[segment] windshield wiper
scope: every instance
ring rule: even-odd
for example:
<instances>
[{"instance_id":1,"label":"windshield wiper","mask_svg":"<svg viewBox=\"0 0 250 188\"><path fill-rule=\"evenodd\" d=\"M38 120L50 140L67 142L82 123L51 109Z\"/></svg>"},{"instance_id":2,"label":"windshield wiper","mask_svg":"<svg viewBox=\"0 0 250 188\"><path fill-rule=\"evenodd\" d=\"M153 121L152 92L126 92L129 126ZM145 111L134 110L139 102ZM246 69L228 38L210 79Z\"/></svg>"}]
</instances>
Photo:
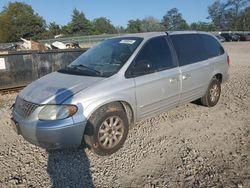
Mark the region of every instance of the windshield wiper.
<instances>
[{"instance_id":1,"label":"windshield wiper","mask_svg":"<svg viewBox=\"0 0 250 188\"><path fill-rule=\"evenodd\" d=\"M101 75L101 71L100 73L99 71L84 65L80 64L78 65L74 65L69 67L76 68L82 67L87 69L98 74L99 75Z\"/></svg>"}]
</instances>

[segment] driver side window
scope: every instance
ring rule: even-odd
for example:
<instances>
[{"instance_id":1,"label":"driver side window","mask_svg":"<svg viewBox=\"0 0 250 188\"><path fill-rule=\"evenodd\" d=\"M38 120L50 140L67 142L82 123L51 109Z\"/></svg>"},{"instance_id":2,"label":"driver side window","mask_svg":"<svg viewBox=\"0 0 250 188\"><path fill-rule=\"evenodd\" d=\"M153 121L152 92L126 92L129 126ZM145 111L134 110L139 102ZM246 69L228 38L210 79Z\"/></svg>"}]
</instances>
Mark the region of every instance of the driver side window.
<instances>
[{"instance_id":1,"label":"driver side window","mask_svg":"<svg viewBox=\"0 0 250 188\"><path fill-rule=\"evenodd\" d=\"M135 76L139 76L152 73L174 67L174 64L172 58L171 52L167 42L164 36L160 37L154 38L147 42L139 53L134 62L134 65L131 71L131 75L135 77Z\"/></svg>"}]
</instances>

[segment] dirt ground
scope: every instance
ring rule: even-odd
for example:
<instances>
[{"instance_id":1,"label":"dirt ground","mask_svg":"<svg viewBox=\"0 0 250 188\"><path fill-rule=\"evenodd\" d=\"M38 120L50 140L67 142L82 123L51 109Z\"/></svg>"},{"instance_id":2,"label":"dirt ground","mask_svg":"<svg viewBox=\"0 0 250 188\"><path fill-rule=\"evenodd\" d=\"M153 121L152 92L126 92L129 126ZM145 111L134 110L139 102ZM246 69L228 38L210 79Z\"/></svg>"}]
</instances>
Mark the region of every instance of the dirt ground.
<instances>
[{"instance_id":1,"label":"dirt ground","mask_svg":"<svg viewBox=\"0 0 250 188\"><path fill-rule=\"evenodd\" d=\"M17 94L0 95L0 187L121 187L216 187L220 188L225 187L250 188L250 182L250 57L250 42L223 43L231 58L230 75L230 81L223 85L221 98L217 106L209 108L192 103L187 104L139 123L130 130L128 138L123 148L111 156L107 157L99 157L87 150L68 150L48 152L32 145L27 142L13 131L10 125L10 107Z\"/></svg>"}]
</instances>

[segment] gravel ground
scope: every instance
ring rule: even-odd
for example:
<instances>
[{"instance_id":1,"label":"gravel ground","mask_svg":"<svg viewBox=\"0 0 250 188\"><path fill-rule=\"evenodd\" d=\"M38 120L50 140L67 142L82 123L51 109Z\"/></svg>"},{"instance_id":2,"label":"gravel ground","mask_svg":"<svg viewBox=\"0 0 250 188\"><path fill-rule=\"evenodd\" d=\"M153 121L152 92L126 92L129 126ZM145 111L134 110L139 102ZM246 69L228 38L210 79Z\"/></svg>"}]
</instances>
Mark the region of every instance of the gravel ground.
<instances>
[{"instance_id":1,"label":"gravel ground","mask_svg":"<svg viewBox=\"0 0 250 188\"><path fill-rule=\"evenodd\" d=\"M231 187L246 188L250 187L250 91L250 42L243 42L239 43L228 43L224 44L231 58L230 81L222 87L222 96L217 106L208 108L192 103L187 104L139 123L130 130L128 139L121 150L109 157L100 157L96 156L88 150L69 150L48 152L30 144L12 130L10 123L10 107L17 94L0 95L0 167L1 171L0 182L0 187L118 187L224 187Z\"/></svg>"}]
</instances>

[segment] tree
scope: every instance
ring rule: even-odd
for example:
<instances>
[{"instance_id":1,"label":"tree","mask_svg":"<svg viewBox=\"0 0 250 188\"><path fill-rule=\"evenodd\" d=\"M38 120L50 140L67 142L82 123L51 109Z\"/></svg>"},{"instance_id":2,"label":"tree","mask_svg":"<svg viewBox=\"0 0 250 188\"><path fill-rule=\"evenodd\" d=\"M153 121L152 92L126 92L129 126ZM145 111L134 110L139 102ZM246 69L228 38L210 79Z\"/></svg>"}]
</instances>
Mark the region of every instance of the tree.
<instances>
[{"instance_id":1,"label":"tree","mask_svg":"<svg viewBox=\"0 0 250 188\"><path fill-rule=\"evenodd\" d=\"M243 31L250 31L250 7L249 7L245 9L243 13L239 16L238 20L237 25L238 30Z\"/></svg>"},{"instance_id":2,"label":"tree","mask_svg":"<svg viewBox=\"0 0 250 188\"><path fill-rule=\"evenodd\" d=\"M65 25L64 24L61 28L62 35L63 34L67 36L71 36L71 28L69 24Z\"/></svg>"},{"instance_id":3,"label":"tree","mask_svg":"<svg viewBox=\"0 0 250 188\"><path fill-rule=\"evenodd\" d=\"M240 14L242 10L248 3L247 0L228 0L226 4L226 7L232 11L235 17L241 16L240 15Z\"/></svg>"},{"instance_id":4,"label":"tree","mask_svg":"<svg viewBox=\"0 0 250 188\"><path fill-rule=\"evenodd\" d=\"M192 30L203 31L215 31L215 28L213 24L212 23L200 22L196 22L198 23L193 23L190 25L190 29Z\"/></svg>"},{"instance_id":5,"label":"tree","mask_svg":"<svg viewBox=\"0 0 250 188\"><path fill-rule=\"evenodd\" d=\"M0 23L1 27L0 36L0 42L11 42L18 41L21 37L28 38L37 39L41 38L41 37L46 30L46 24L45 20L36 13L34 11L31 6L28 5L24 3L18 2L13 2L4 7L2 12L0 14Z\"/></svg>"},{"instance_id":6,"label":"tree","mask_svg":"<svg viewBox=\"0 0 250 188\"><path fill-rule=\"evenodd\" d=\"M12 42L10 40L12 34L11 29L11 22L10 24L11 17L9 13L2 14L1 12L0 17L0 43L8 42Z\"/></svg>"},{"instance_id":7,"label":"tree","mask_svg":"<svg viewBox=\"0 0 250 188\"><path fill-rule=\"evenodd\" d=\"M130 20L128 21L127 32L132 33L138 33L143 32L143 25L141 20L137 19L135 20Z\"/></svg>"},{"instance_id":8,"label":"tree","mask_svg":"<svg viewBox=\"0 0 250 188\"><path fill-rule=\"evenodd\" d=\"M184 19L182 18L182 14L180 13L179 12L177 8L172 8L171 10L167 11L167 12L163 17L162 24L165 28L167 30L184 30L189 28L188 25Z\"/></svg>"},{"instance_id":9,"label":"tree","mask_svg":"<svg viewBox=\"0 0 250 188\"><path fill-rule=\"evenodd\" d=\"M111 21L104 17L102 17L95 19L93 22L93 24L96 34L105 34L103 33L112 34L117 33L116 29L115 28L111 23Z\"/></svg>"},{"instance_id":10,"label":"tree","mask_svg":"<svg viewBox=\"0 0 250 188\"><path fill-rule=\"evenodd\" d=\"M59 25L54 22L50 23L48 27L49 31L48 31L50 36L60 35L59 34L61 33L61 29Z\"/></svg>"},{"instance_id":11,"label":"tree","mask_svg":"<svg viewBox=\"0 0 250 188\"><path fill-rule=\"evenodd\" d=\"M147 17L143 19L142 22L142 28L144 32L160 31L163 31L164 29L165 28L161 25L160 21L153 17Z\"/></svg>"},{"instance_id":12,"label":"tree","mask_svg":"<svg viewBox=\"0 0 250 188\"><path fill-rule=\"evenodd\" d=\"M247 1L245 0L228 0L226 4L227 12L227 16L229 20L229 24L230 30L238 30L237 25L238 27L238 22L242 21L238 19L244 10L246 5L247 5Z\"/></svg>"},{"instance_id":13,"label":"tree","mask_svg":"<svg viewBox=\"0 0 250 188\"><path fill-rule=\"evenodd\" d=\"M76 9L74 9L72 15L72 19L70 23L68 25L67 32L72 35L90 35L93 30L91 23L85 16L84 14Z\"/></svg>"},{"instance_id":14,"label":"tree","mask_svg":"<svg viewBox=\"0 0 250 188\"><path fill-rule=\"evenodd\" d=\"M239 24L242 20L239 20L240 16L242 15L244 11L249 5L248 1L247 3L247 0L232 0L222 1L218 0L208 7L209 18L211 18L212 22L218 31L219 30L239 30L238 26Z\"/></svg>"},{"instance_id":15,"label":"tree","mask_svg":"<svg viewBox=\"0 0 250 188\"><path fill-rule=\"evenodd\" d=\"M213 3L213 4L208 7L209 18L211 19L217 30L226 30L228 28L228 24L226 8L226 4L217 0Z\"/></svg>"},{"instance_id":16,"label":"tree","mask_svg":"<svg viewBox=\"0 0 250 188\"><path fill-rule=\"evenodd\" d=\"M122 26L116 26L116 29L117 33L126 33L126 28L125 28Z\"/></svg>"}]
</instances>

